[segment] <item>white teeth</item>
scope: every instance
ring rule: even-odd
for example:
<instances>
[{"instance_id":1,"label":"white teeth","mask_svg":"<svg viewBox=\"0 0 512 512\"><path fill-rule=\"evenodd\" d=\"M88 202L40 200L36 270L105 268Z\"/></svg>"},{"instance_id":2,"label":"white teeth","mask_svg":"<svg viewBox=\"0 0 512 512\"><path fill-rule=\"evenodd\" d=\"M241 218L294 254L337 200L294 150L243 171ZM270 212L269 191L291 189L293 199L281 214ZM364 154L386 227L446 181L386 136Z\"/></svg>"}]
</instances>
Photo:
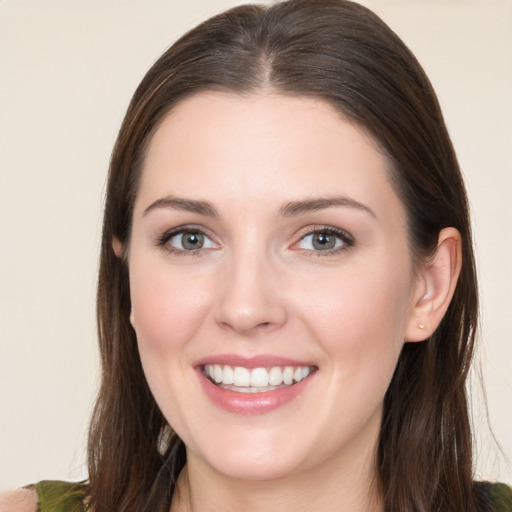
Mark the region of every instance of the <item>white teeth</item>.
<instances>
[{"instance_id":1,"label":"white teeth","mask_svg":"<svg viewBox=\"0 0 512 512\"><path fill-rule=\"evenodd\" d=\"M222 382L223 372L222 368L218 365L214 365L214 377L215 382L219 383Z\"/></svg>"},{"instance_id":2,"label":"white teeth","mask_svg":"<svg viewBox=\"0 0 512 512\"><path fill-rule=\"evenodd\" d=\"M283 382L283 375L280 367L272 367L269 373L269 379L268 377L269 384L274 386L279 385Z\"/></svg>"},{"instance_id":3,"label":"white teeth","mask_svg":"<svg viewBox=\"0 0 512 512\"><path fill-rule=\"evenodd\" d=\"M251 375L248 369L241 367L234 367L234 380L233 384L238 387L250 387Z\"/></svg>"},{"instance_id":4,"label":"white teeth","mask_svg":"<svg viewBox=\"0 0 512 512\"><path fill-rule=\"evenodd\" d=\"M203 371L212 381L222 386L231 386L235 391L252 393L273 390L279 387L288 386L301 381L310 375L313 367L305 366L291 367L293 366L262 368L264 367L255 368L251 370L244 367L234 367L226 365L213 364L215 365L205 365Z\"/></svg>"},{"instance_id":5,"label":"white teeth","mask_svg":"<svg viewBox=\"0 0 512 512\"><path fill-rule=\"evenodd\" d=\"M284 369L283 374L283 380L284 384L289 385L291 385L293 381L294 372L293 368L288 366Z\"/></svg>"},{"instance_id":6,"label":"white teeth","mask_svg":"<svg viewBox=\"0 0 512 512\"><path fill-rule=\"evenodd\" d=\"M268 386L269 382L269 374L265 368L256 368L251 371L251 387L264 387Z\"/></svg>"},{"instance_id":7,"label":"white teeth","mask_svg":"<svg viewBox=\"0 0 512 512\"><path fill-rule=\"evenodd\" d=\"M224 366L222 378L222 382L225 384L229 385L230 384L234 384L234 372L231 366Z\"/></svg>"}]
</instances>

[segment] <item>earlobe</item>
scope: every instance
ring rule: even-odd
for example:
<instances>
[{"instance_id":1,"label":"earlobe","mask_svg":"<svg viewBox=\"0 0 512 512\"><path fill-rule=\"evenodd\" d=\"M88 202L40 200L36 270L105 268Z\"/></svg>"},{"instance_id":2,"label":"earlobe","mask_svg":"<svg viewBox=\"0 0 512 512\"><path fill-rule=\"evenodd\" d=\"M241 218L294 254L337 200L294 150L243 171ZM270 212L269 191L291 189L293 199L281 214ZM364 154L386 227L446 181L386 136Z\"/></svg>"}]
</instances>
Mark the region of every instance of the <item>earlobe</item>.
<instances>
[{"instance_id":1,"label":"earlobe","mask_svg":"<svg viewBox=\"0 0 512 512\"><path fill-rule=\"evenodd\" d=\"M113 237L112 243L112 247L115 254L117 258L122 259L124 258L124 245L117 237ZM133 328L135 319L133 309L131 306L130 310L130 314L129 319L132 326Z\"/></svg>"},{"instance_id":2,"label":"earlobe","mask_svg":"<svg viewBox=\"0 0 512 512\"><path fill-rule=\"evenodd\" d=\"M123 244L117 237L113 237L112 243L112 247L115 254L118 258L122 258L123 256Z\"/></svg>"},{"instance_id":3,"label":"earlobe","mask_svg":"<svg viewBox=\"0 0 512 512\"><path fill-rule=\"evenodd\" d=\"M460 233L454 228L449 227L440 231L437 246L433 256L426 261L418 272L415 297L409 315L404 340L410 342L423 341L432 335L441 321L448 308L454 293L460 272L462 263L461 238Z\"/></svg>"}]
</instances>

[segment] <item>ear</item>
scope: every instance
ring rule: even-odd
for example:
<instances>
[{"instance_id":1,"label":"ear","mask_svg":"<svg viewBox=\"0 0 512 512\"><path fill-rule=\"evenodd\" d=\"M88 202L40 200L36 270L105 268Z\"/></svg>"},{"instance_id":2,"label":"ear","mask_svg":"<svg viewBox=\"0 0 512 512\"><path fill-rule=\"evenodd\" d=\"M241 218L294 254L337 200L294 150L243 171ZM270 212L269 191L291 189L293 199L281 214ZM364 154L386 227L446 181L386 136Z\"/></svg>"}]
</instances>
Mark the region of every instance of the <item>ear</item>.
<instances>
[{"instance_id":1,"label":"ear","mask_svg":"<svg viewBox=\"0 0 512 512\"><path fill-rule=\"evenodd\" d=\"M124 253L124 245L117 237L113 237L112 243L112 247L115 254L117 258L122 259L124 256L123 251ZM133 327L134 325L135 318L133 310L133 305L130 310L130 323L131 323Z\"/></svg>"},{"instance_id":2,"label":"ear","mask_svg":"<svg viewBox=\"0 0 512 512\"><path fill-rule=\"evenodd\" d=\"M447 310L454 293L462 264L461 237L459 232L455 228L449 227L440 231L437 246L433 255L418 269L416 285L412 304L409 313L406 327L405 342L416 342L425 340L433 334Z\"/></svg>"},{"instance_id":3,"label":"ear","mask_svg":"<svg viewBox=\"0 0 512 512\"><path fill-rule=\"evenodd\" d=\"M122 258L123 256L123 248L124 248L123 244L117 237L113 237L112 243L112 247L115 254L118 258Z\"/></svg>"}]
</instances>

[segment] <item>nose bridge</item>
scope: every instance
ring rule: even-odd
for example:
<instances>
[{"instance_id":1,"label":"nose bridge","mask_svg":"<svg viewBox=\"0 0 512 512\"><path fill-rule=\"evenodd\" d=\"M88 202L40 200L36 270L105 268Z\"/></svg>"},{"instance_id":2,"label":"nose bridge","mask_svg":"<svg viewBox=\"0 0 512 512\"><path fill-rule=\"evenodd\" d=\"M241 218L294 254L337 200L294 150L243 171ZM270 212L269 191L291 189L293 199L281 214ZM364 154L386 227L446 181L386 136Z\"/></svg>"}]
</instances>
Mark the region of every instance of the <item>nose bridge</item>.
<instances>
[{"instance_id":1,"label":"nose bridge","mask_svg":"<svg viewBox=\"0 0 512 512\"><path fill-rule=\"evenodd\" d=\"M272 330L283 324L286 319L286 310L277 283L279 270L270 250L260 245L256 247L252 243L241 246L234 248L226 259L216 309L216 318L217 322L236 331L241 334L247 335L264 330Z\"/></svg>"}]
</instances>

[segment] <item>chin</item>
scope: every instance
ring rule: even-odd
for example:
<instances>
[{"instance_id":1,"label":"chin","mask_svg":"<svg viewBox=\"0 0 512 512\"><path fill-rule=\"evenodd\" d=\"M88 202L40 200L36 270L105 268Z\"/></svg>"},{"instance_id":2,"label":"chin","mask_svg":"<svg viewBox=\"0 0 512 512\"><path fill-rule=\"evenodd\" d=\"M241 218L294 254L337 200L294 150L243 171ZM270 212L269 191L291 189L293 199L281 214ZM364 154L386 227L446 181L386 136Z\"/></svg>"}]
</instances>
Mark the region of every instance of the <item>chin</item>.
<instances>
[{"instance_id":1,"label":"chin","mask_svg":"<svg viewBox=\"0 0 512 512\"><path fill-rule=\"evenodd\" d=\"M199 447L194 450L187 448L187 458L199 459L205 464L221 475L236 479L258 481L279 479L298 471L304 466L307 459L303 444L302 446L304 453L295 446L285 446L285 440L267 439L265 440L256 440L224 443L220 442L209 444L204 450Z\"/></svg>"},{"instance_id":2,"label":"chin","mask_svg":"<svg viewBox=\"0 0 512 512\"><path fill-rule=\"evenodd\" d=\"M207 461L213 468L217 472L225 476L235 479L254 481L264 481L275 480L283 478L290 474L295 473L297 470L293 462L283 458L283 453L273 455L263 458L255 454L253 457L241 457L236 454L233 457L229 456L220 461Z\"/></svg>"}]
</instances>

